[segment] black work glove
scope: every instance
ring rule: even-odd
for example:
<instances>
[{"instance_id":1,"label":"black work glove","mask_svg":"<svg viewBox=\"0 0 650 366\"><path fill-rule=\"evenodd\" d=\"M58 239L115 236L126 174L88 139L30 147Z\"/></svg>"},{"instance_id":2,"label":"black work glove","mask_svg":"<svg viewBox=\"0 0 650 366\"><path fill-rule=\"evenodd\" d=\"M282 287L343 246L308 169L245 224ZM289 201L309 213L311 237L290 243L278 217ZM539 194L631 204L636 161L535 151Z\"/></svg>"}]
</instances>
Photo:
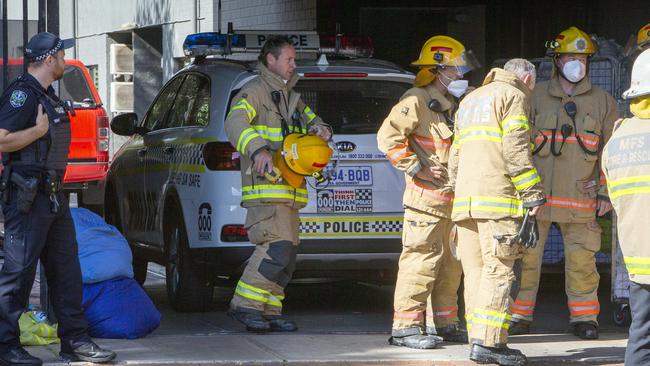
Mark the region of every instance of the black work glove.
<instances>
[{"instance_id":1,"label":"black work glove","mask_svg":"<svg viewBox=\"0 0 650 366\"><path fill-rule=\"evenodd\" d=\"M531 209L527 209L521 226L518 234L520 242L525 248L534 248L537 244L539 237L539 232L536 217L529 214Z\"/></svg>"}]
</instances>

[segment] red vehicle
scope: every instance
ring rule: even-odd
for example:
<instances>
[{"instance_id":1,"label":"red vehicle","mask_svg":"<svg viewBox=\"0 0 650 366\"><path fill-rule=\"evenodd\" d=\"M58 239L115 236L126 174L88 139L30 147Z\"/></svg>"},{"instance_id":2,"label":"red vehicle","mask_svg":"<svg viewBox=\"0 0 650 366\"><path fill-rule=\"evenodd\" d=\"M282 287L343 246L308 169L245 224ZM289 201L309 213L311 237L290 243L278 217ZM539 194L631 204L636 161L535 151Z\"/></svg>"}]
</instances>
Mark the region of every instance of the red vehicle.
<instances>
[{"instance_id":1,"label":"red vehicle","mask_svg":"<svg viewBox=\"0 0 650 366\"><path fill-rule=\"evenodd\" d=\"M70 100L74 103L75 115L70 117L71 121L71 142L69 156L69 161L64 178L65 189L76 194L78 204L97 210L101 208L103 195L98 184L106 174L109 162L109 128L108 117L90 74L84 64L78 60L66 60L66 64L63 79L53 85L62 100ZM23 72L22 59L9 59L9 80L13 80ZM2 62L0 58L0 72Z\"/></svg>"}]
</instances>

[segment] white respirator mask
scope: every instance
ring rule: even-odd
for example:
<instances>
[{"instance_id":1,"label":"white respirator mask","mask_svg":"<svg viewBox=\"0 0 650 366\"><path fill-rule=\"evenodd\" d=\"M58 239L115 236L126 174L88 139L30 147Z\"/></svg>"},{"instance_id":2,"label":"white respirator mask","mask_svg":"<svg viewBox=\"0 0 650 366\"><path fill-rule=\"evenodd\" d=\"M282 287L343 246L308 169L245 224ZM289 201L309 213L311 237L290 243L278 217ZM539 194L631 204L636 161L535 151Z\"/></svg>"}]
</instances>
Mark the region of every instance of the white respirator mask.
<instances>
[{"instance_id":1,"label":"white respirator mask","mask_svg":"<svg viewBox=\"0 0 650 366\"><path fill-rule=\"evenodd\" d=\"M586 68L585 64L580 61L576 60L572 60L564 64L562 68L562 72L565 78L569 81L573 83L577 83L581 81L585 77L586 73Z\"/></svg>"},{"instance_id":2,"label":"white respirator mask","mask_svg":"<svg viewBox=\"0 0 650 366\"><path fill-rule=\"evenodd\" d=\"M469 84L468 85L468 80L455 80L451 82L450 83L447 87L448 92L457 98L459 98L465 94L468 88Z\"/></svg>"},{"instance_id":3,"label":"white respirator mask","mask_svg":"<svg viewBox=\"0 0 650 366\"><path fill-rule=\"evenodd\" d=\"M447 89L449 93L457 98L459 98L465 94L467 90L469 85L468 80L453 80L442 73L439 74L443 76L447 79L450 80L449 84L445 84L441 79L441 82Z\"/></svg>"}]
</instances>

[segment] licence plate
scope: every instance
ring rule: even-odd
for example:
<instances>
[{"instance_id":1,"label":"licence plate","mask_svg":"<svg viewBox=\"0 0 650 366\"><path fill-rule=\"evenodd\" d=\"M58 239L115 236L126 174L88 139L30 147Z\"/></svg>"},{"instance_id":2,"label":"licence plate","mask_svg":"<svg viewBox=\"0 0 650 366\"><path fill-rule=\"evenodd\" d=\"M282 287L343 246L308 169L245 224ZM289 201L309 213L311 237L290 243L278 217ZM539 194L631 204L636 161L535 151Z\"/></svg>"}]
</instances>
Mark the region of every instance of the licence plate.
<instances>
[{"instance_id":1,"label":"licence plate","mask_svg":"<svg viewBox=\"0 0 650 366\"><path fill-rule=\"evenodd\" d=\"M372 171L372 166L340 166L336 168L336 172L331 176L330 185L339 186L372 186L373 182Z\"/></svg>"}]
</instances>

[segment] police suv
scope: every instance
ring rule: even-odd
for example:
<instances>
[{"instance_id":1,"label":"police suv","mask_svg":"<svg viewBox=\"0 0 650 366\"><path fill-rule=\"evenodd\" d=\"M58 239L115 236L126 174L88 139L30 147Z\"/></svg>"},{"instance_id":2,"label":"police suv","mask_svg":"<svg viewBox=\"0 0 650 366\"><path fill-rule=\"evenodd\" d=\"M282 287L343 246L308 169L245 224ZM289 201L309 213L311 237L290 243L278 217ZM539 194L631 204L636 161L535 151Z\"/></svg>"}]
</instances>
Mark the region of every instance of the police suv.
<instances>
[{"instance_id":1,"label":"police suv","mask_svg":"<svg viewBox=\"0 0 650 366\"><path fill-rule=\"evenodd\" d=\"M232 98L246 84L258 77L254 62L231 60L236 53L258 54L266 36L262 34L233 34L201 33L188 36L184 45L185 54L195 59L166 83L141 120L133 113L119 115L112 120L111 128L118 135L132 136L115 155L106 179L105 206L107 221L120 229L133 248L135 277L141 282L145 280L149 260L165 265L168 297L174 308L181 311L202 311L210 304L214 285L218 279L237 279L253 249L244 227L245 211L240 205L241 195L239 154L228 141L224 128L224 121ZM402 196L404 185L403 173L393 168L376 146L376 131L400 96L412 85L413 75L388 62L371 59L372 42L366 37L319 36L315 33L297 34L285 33L292 39L299 54L312 56L298 62L297 71L301 77L295 88L307 105L333 127L336 151L328 168L329 181L319 184L308 178L309 205L301 211L301 243L295 277L355 277L385 279L394 275L401 247Z\"/></svg>"}]
</instances>

